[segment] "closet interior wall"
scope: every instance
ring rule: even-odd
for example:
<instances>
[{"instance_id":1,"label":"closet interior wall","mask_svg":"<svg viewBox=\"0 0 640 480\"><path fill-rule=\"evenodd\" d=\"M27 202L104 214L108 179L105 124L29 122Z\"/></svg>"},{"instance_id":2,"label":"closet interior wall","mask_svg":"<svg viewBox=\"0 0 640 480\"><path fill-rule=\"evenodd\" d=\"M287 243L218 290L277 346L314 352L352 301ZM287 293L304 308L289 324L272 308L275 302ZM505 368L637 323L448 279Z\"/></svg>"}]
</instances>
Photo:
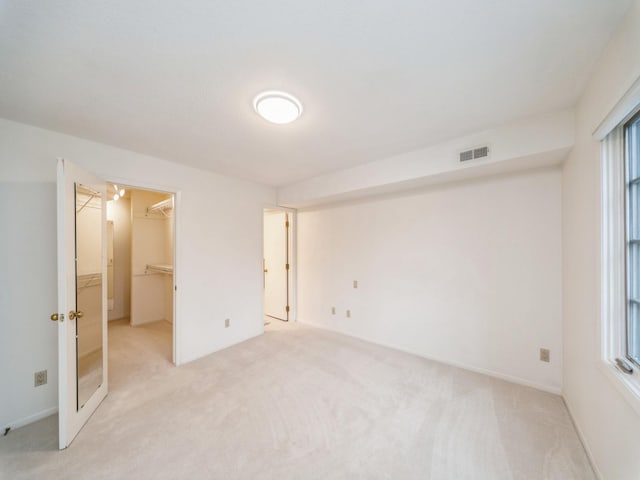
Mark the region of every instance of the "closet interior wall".
<instances>
[{"instance_id":1,"label":"closet interior wall","mask_svg":"<svg viewBox=\"0 0 640 480\"><path fill-rule=\"evenodd\" d=\"M131 198L128 194L117 201L111 200L107 201L107 220L112 223L112 235L113 241L111 254L108 258L108 273L113 277L113 289L108 293L109 300L108 321L126 318L130 318L131 306L131 206Z\"/></svg>"},{"instance_id":2,"label":"closet interior wall","mask_svg":"<svg viewBox=\"0 0 640 480\"><path fill-rule=\"evenodd\" d=\"M173 241L174 236L173 215L173 208L150 211L150 207L173 197L169 194L140 190L131 190L131 294L131 325L138 325L161 320L173 322Z\"/></svg>"}]
</instances>

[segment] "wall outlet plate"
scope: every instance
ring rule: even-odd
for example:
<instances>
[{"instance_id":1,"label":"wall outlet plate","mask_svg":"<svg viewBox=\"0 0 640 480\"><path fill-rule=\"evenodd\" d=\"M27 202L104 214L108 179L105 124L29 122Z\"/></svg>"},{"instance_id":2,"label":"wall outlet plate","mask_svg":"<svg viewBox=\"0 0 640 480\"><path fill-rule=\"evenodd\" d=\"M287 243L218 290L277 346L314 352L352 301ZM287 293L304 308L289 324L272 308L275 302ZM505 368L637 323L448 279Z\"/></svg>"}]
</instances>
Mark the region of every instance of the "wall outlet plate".
<instances>
[{"instance_id":1,"label":"wall outlet plate","mask_svg":"<svg viewBox=\"0 0 640 480\"><path fill-rule=\"evenodd\" d=\"M34 386L36 387L41 386L47 384L47 370L42 370L44 371L39 371L34 373Z\"/></svg>"},{"instance_id":2,"label":"wall outlet plate","mask_svg":"<svg viewBox=\"0 0 640 480\"><path fill-rule=\"evenodd\" d=\"M550 349L540 348L540 361L546 362L550 362Z\"/></svg>"}]
</instances>

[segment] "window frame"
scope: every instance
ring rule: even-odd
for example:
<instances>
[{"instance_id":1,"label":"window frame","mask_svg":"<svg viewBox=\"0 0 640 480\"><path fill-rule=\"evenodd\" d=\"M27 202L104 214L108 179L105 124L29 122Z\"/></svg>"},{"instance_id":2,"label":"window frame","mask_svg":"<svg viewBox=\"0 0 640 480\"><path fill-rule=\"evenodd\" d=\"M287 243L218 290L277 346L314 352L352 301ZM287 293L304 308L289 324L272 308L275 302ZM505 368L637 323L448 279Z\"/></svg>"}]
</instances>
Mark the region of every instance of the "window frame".
<instances>
[{"instance_id":1,"label":"window frame","mask_svg":"<svg viewBox=\"0 0 640 480\"><path fill-rule=\"evenodd\" d=\"M631 272L629 256L632 240L639 240L631 238L632 222L630 195L631 195L631 182L640 179L640 158L634 159L637 170L633 179L631 177L631 164L629 138L629 130L632 125L636 123L640 123L640 110L638 110L621 126L622 132L624 167L624 188L625 192L624 201L625 253L624 263L625 273L625 317L624 340L624 358L632 363L634 370L640 369L640 360L633 357L630 351L630 312L632 300L629 290L631 285L631 277L632 273L636 274L636 282L640 282L640 267L637 267L635 271ZM635 215L640 216L640 202L636 207ZM640 189L640 182L636 181L635 184ZM640 133L636 141L640 142ZM640 132L640 124L638 128ZM640 223L637 219L636 222Z\"/></svg>"},{"instance_id":2,"label":"window frame","mask_svg":"<svg viewBox=\"0 0 640 480\"><path fill-rule=\"evenodd\" d=\"M624 373L615 365L616 358L627 359L627 238L627 173L625 128L636 115L640 115L640 104L636 104L635 108L627 115L602 139L601 148L601 276L602 297L601 310L601 356L600 369L640 415L640 368L633 362L633 374Z\"/></svg>"}]
</instances>

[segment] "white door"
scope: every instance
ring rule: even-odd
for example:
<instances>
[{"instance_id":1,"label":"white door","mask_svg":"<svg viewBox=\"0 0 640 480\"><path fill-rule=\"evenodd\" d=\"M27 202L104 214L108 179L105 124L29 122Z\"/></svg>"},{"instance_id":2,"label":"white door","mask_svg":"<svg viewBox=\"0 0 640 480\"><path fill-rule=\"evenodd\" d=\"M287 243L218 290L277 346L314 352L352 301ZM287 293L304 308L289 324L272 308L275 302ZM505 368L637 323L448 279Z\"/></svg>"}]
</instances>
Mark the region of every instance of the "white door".
<instances>
[{"instance_id":1,"label":"white door","mask_svg":"<svg viewBox=\"0 0 640 480\"><path fill-rule=\"evenodd\" d=\"M58 312L51 317L58 320L59 402L59 449L66 448L107 394L107 295L105 182L68 161L59 158L57 179L58 279Z\"/></svg>"},{"instance_id":2,"label":"white door","mask_svg":"<svg viewBox=\"0 0 640 480\"><path fill-rule=\"evenodd\" d=\"M264 218L264 309L265 315L288 321L288 274L289 270L288 249L288 218L286 212L276 211L265 211Z\"/></svg>"}]
</instances>

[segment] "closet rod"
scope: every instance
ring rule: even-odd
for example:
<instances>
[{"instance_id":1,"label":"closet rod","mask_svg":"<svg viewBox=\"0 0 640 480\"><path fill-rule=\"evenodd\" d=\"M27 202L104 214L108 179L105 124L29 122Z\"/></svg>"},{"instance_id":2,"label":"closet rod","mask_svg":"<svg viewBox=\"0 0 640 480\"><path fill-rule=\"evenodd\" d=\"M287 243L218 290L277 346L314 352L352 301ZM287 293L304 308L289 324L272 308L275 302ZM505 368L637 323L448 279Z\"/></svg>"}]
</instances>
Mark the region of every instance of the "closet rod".
<instances>
[{"instance_id":1,"label":"closet rod","mask_svg":"<svg viewBox=\"0 0 640 480\"><path fill-rule=\"evenodd\" d=\"M150 206L147 209L147 214L159 212L166 217L170 216L167 212L173 209L174 205L173 204L173 196L167 199Z\"/></svg>"}]
</instances>

